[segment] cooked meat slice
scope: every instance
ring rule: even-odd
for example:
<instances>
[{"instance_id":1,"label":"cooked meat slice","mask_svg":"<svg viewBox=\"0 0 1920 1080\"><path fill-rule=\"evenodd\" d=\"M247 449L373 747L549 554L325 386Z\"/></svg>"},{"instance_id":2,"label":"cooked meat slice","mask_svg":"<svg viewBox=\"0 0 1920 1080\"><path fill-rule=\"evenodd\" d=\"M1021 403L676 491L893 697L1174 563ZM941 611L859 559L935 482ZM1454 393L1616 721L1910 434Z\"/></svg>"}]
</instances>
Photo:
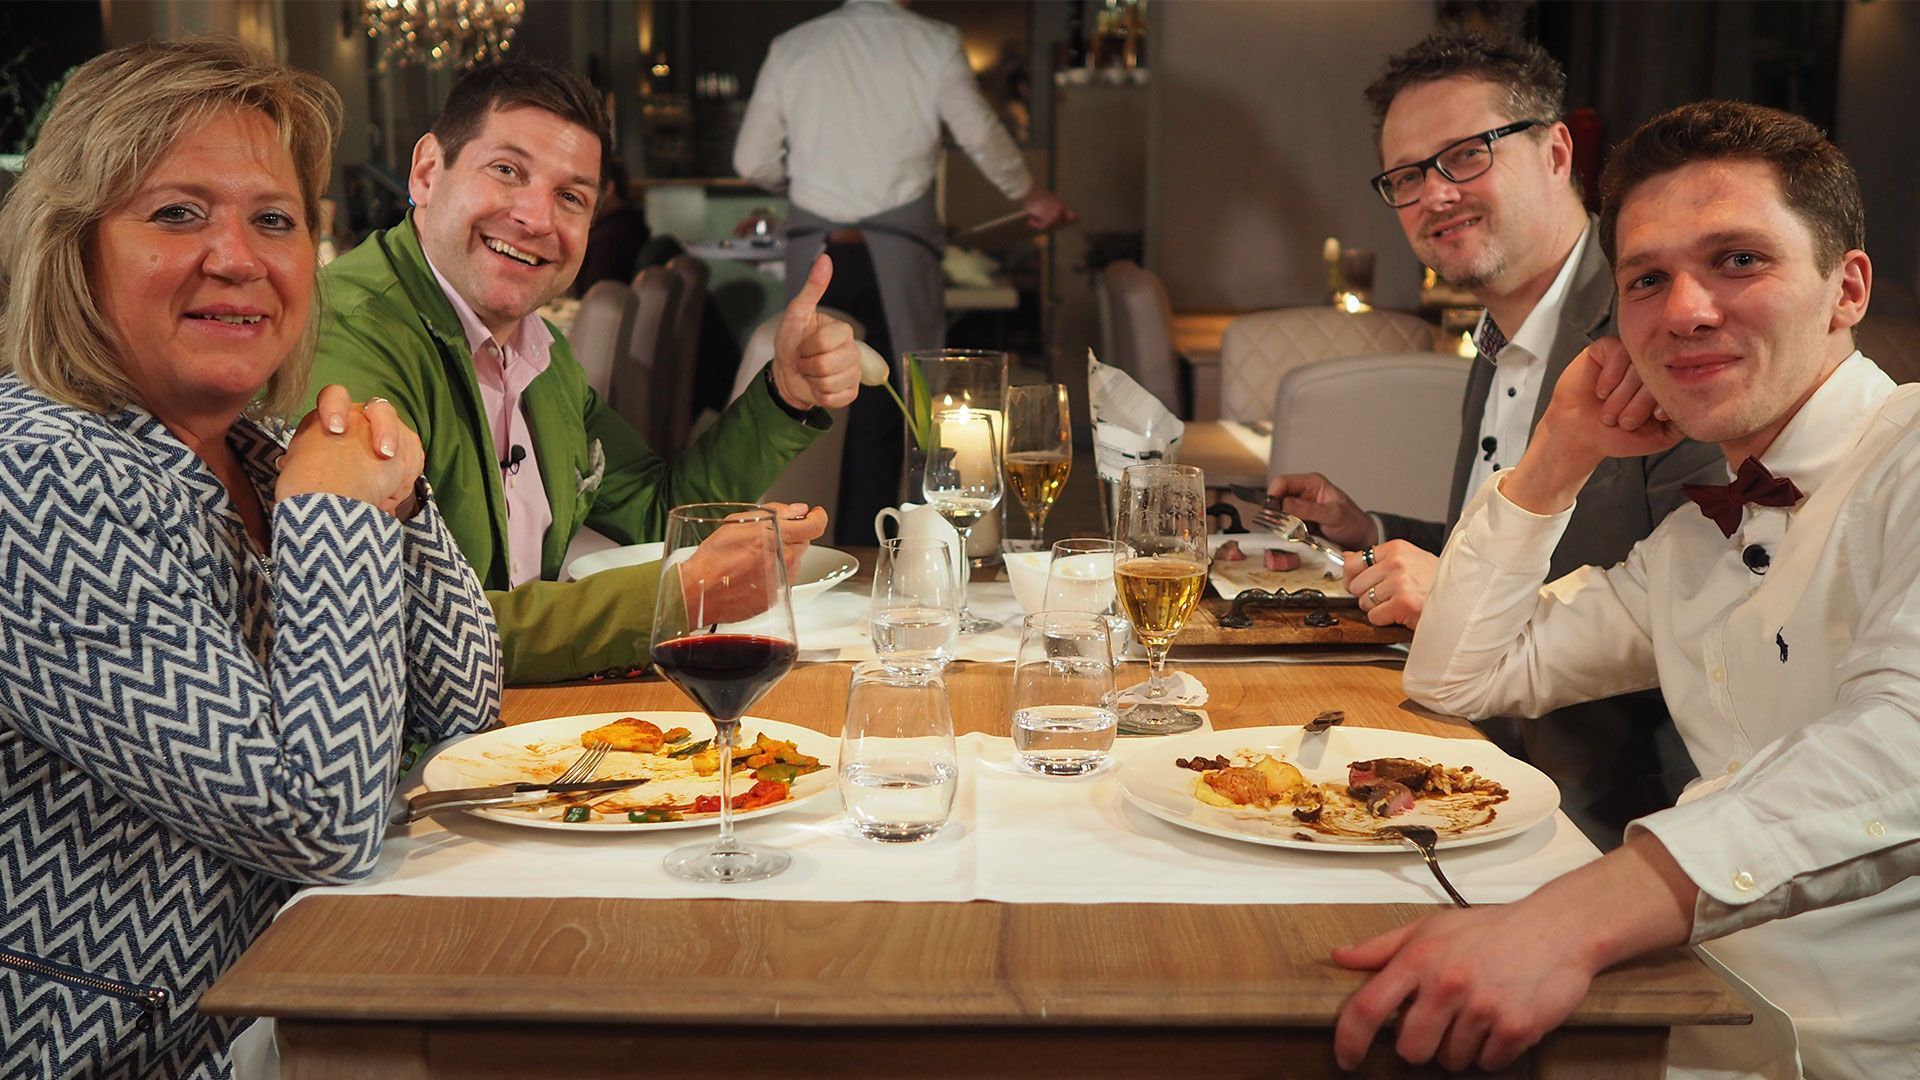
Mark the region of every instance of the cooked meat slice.
<instances>
[{"instance_id":1,"label":"cooked meat slice","mask_svg":"<svg viewBox=\"0 0 1920 1080\"><path fill-rule=\"evenodd\" d=\"M1220 561L1245 561L1247 557L1236 540L1231 539L1222 543L1215 552L1214 559Z\"/></svg>"},{"instance_id":2,"label":"cooked meat slice","mask_svg":"<svg viewBox=\"0 0 1920 1080\"><path fill-rule=\"evenodd\" d=\"M1349 787L1349 794L1365 804L1370 813L1378 817L1392 817L1412 809L1414 805L1414 794L1406 786L1395 781L1385 780L1370 785Z\"/></svg>"},{"instance_id":3,"label":"cooked meat slice","mask_svg":"<svg viewBox=\"0 0 1920 1080\"><path fill-rule=\"evenodd\" d=\"M1264 564L1266 569L1272 571L1289 571L1297 569L1301 566L1301 558L1297 553L1271 548L1264 551Z\"/></svg>"},{"instance_id":4,"label":"cooked meat slice","mask_svg":"<svg viewBox=\"0 0 1920 1080\"><path fill-rule=\"evenodd\" d=\"M1385 757L1366 761L1350 762L1349 786L1364 787L1387 781L1398 783L1413 791L1419 791L1427 788L1434 766L1424 762L1403 758Z\"/></svg>"}]
</instances>

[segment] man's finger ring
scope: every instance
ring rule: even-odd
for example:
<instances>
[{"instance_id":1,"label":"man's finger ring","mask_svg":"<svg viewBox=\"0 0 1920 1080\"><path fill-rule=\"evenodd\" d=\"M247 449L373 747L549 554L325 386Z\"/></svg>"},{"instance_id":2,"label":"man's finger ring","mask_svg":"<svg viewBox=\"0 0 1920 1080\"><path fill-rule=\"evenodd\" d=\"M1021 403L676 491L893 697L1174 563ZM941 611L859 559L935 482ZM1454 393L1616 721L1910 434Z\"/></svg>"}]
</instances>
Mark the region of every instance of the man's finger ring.
<instances>
[{"instance_id":1,"label":"man's finger ring","mask_svg":"<svg viewBox=\"0 0 1920 1080\"><path fill-rule=\"evenodd\" d=\"M1367 591L1367 596L1370 606L1377 606L1380 602L1378 598L1374 587L1370 587Z\"/></svg>"},{"instance_id":2,"label":"man's finger ring","mask_svg":"<svg viewBox=\"0 0 1920 1080\"><path fill-rule=\"evenodd\" d=\"M363 405L363 411L369 410L376 404L386 405L391 407L391 402L383 397L376 396L367 400Z\"/></svg>"},{"instance_id":3,"label":"man's finger ring","mask_svg":"<svg viewBox=\"0 0 1920 1080\"><path fill-rule=\"evenodd\" d=\"M1370 546L1362 551L1362 556L1365 566L1370 567L1374 566L1376 562L1374 548Z\"/></svg>"}]
</instances>

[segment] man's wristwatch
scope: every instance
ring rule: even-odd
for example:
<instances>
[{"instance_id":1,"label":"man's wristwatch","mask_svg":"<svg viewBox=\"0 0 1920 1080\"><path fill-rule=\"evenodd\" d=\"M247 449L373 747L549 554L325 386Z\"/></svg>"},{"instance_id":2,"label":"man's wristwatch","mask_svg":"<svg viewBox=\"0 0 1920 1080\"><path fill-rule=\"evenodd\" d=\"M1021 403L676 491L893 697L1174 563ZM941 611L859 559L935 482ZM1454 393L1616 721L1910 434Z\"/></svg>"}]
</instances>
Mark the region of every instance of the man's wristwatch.
<instances>
[{"instance_id":1,"label":"man's wristwatch","mask_svg":"<svg viewBox=\"0 0 1920 1080\"><path fill-rule=\"evenodd\" d=\"M416 477L410 493L393 511L393 516L402 521L411 521L432 499L432 487L423 474Z\"/></svg>"},{"instance_id":2,"label":"man's wristwatch","mask_svg":"<svg viewBox=\"0 0 1920 1080\"><path fill-rule=\"evenodd\" d=\"M789 416L797 420L804 421L810 416L811 408L797 408L786 401L780 392L774 374L774 362L770 361L764 369L764 379L768 393L779 408Z\"/></svg>"}]
</instances>

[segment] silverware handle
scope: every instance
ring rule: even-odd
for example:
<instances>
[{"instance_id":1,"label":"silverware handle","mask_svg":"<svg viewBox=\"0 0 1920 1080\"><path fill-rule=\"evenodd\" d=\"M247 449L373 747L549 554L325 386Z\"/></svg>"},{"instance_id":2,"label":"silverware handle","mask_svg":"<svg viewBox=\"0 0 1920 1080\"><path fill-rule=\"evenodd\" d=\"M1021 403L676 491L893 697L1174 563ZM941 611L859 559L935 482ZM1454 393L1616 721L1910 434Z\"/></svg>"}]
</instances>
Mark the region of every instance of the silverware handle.
<instances>
[{"instance_id":1,"label":"silverware handle","mask_svg":"<svg viewBox=\"0 0 1920 1080\"><path fill-rule=\"evenodd\" d=\"M1435 855L1423 847L1420 852L1423 858L1437 881L1451 898L1455 905L1461 908L1470 908L1471 906L1450 882L1439 866Z\"/></svg>"},{"instance_id":2,"label":"silverware handle","mask_svg":"<svg viewBox=\"0 0 1920 1080\"><path fill-rule=\"evenodd\" d=\"M512 802L517 793L514 785L503 785L494 788L474 789L459 789L425 793L412 797L408 802L406 812L399 818L402 825L436 813Z\"/></svg>"}]
</instances>

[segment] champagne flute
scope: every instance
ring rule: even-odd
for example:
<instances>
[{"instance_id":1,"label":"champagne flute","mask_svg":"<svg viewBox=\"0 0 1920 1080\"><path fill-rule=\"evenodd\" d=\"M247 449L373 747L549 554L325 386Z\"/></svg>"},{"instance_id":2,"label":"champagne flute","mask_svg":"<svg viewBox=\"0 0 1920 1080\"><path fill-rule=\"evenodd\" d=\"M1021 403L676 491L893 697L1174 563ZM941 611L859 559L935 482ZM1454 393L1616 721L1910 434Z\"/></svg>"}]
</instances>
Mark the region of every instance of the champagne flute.
<instances>
[{"instance_id":1,"label":"champagne flute","mask_svg":"<svg viewBox=\"0 0 1920 1080\"><path fill-rule=\"evenodd\" d=\"M1173 639L1196 608L1206 582L1207 544L1203 471L1190 465L1151 464L1128 467L1122 474L1117 539L1126 544L1131 554L1115 566L1117 594L1134 632L1149 653L1150 677L1143 699L1120 713L1120 731L1129 734L1173 734L1198 728L1201 717L1172 703L1162 671Z\"/></svg>"},{"instance_id":2,"label":"champagne flute","mask_svg":"<svg viewBox=\"0 0 1920 1080\"><path fill-rule=\"evenodd\" d=\"M759 880L783 872L791 862L785 850L744 847L733 835L731 782L733 747L742 715L793 666L797 649L779 524L773 511L749 504L708 503L679 506L670 511L656 602L651 656L655 666L705 712L714 724L720 764L720 834L711 845L694 844L671 850L663 860L669 873L693 881L720 883Z\"/></svg>"},{"instance_id":3,"label":"champagne flute","mask_svg":"<svg viewBox=\"0 0 1920 1080\"><path fill-rule=\"evenodd\" d=\"M969 544L972 527L1000 504L1004 489L998 437L991 414L979 410L960 408L934 414L931 440L923 477L923 489L928 502L960 533L963 553ZM1001 623L977 617L970 612L963 587L960 599L959 632L969 634L998 629Z\"/></svg>"},{"instance_id":4,"label":"champagne flute","mask_svg":"<svg viewBox=\"0 0 1920 1080\"><path fill-rule=\"evenodd\" d=\"M1058 384L1009 387L1006 405L1006 472L1013 491L1029 517L1031 544L1035 550L1044 547L1044 527L1050 509L1063 489L1071 469L1070 411L1066 386Z\"/></svg>"}]
</instances>

